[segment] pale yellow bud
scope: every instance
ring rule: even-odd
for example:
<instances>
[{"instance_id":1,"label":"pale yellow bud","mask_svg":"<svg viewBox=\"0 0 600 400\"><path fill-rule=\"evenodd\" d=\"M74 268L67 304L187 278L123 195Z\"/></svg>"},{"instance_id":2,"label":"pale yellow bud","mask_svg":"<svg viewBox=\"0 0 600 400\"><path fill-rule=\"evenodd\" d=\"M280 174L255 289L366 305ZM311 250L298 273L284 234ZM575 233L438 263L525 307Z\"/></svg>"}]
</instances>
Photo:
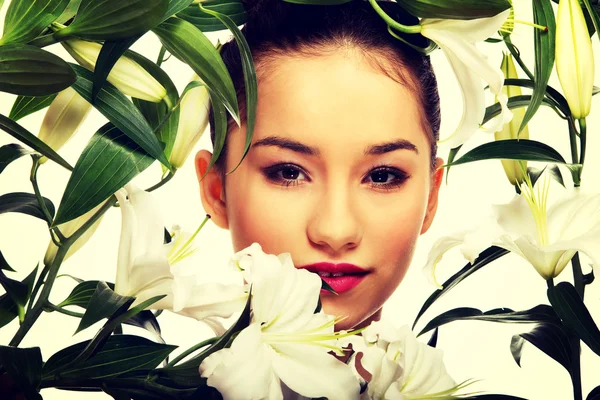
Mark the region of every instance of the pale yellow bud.
<instances>
[{"instance_id":1,"label":"pale yellow bud","mask_svg":"<svg viewBox=\"0 0 600 400\"><path fill-rule=\"evenodd\" d=\"M58 94L47 110L39 132L38 138L54 150L57 151L72 137L89 112L92 106L73 89L69 87ZM46 161L47 157L42 157L40 160L41 164Z\"/></svg>"},{"instance_id":2,"label":"pale yellow bud","mask_svg":"<svg viewBox=\"0 0 600 400\"><path fill-rule=\"evenodd\" d=\"M170 164L176 168L180 168L185 162L197 142L205 131L208 125L208 118L210 99L207 89L203 86L198 86L188 91L181 100L180 109L180 115L176 138L169 160ZM200 81L202 80L195 74L191 80Z\"/></svg>"},{"instance_id":3,"label":"pale yellow bud","mask_svg":"<svg viewBox=\"0 0 600 400\"><path fill-rule=\"evenodd\" d=\"M560 0L557 12L555 57L559 80L573 117L579 119L585 117L590 113L594 78L594 60L591 41L584 16L580 5L579 0Z\"/></svg>"},{"instance_id":4,"label":"pale yellow bud","mask_svg":"<svg viewBox=\"0 0 600 400\"><path fill-rule=\"evenodd\" d=\"M529 139L529 131L526 125L519 135L518 133L526 111L525 106L512 110L513 116L512 120L508 123L504 125L500 131L495 132L495 140L520 139ZM511 184L516 185L524 181L524 173L527 167L527 161L511 160L501 160L504 169L507 177ZM502 60L501 69L505 77L509 79L519 79L511 54L504 54ZM502 93L506 94L509 98L522 95L521 87L505 85L502 89Z\"/></svg>"},{"instance_id":5,"label":"pale yellow bud","mask_svg":"<svg viewBox=\"0 0 600 400\"><path fill-rule=\"evenodd\" d=\"M57 226L61 232L65 237L69 237L88 221L100 208L103 203L102 203L97 206L83 215L75 219ZM79 237L69 249L64 259L65 260L75 253L77 251L84 245L85 245L97 229L103 217L100 217L91 227L87 229L85 233ZM44 257L44 265L50 265L57 254L58 248L51 239Z\"/></svg>"},{"instance_id":6,"label":"pale yellow bud","mask_svg":"<svg viewBox=\"0 0 600 400\"><path fill-rule=\"evenodd\" d=\"M107 80L116 87L124 94L133 97L152 102L160 102L166 95L166 89L150 74L136 62L125 56L121 56L115 64L108 75ZM94 71L97 59L102 47L99 43L91 42L76 39L72 39L62 43L69 54L82 66L90 71Z\"/></svg>"}]
</instances>

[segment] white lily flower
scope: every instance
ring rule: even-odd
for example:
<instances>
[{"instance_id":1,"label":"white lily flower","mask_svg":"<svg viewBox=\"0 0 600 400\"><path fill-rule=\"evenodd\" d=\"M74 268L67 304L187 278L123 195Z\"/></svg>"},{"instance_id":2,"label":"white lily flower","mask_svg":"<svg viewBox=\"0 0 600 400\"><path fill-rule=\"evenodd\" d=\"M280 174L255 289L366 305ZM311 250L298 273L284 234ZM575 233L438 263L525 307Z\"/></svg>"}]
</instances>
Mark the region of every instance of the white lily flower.
<instances>
[{"instance_id":1,"label":"white lily flower","mask_svg":"<svg viewBox=\"0 0 600 400\"><path fill-rule=\"evenodd\" d=\"M407 400L412 399L428 399L445 398L461 388L447 373L443 360L443 351L418 341L408 326L397 328L383 321L375 321L362 332L363 343L353 343L353 350L364 353L360 363L372 376L367 387L368 399L372 400L389 399Z\"/></svg>"},{"instance_id":2,"label":"white lily flower","mask_svg":"<svg viewBox=\"0 0 600 400\"><path fill-rule=\"evenodd\" d=\"M516 195L510 203L494 206L494 216L486 223L472 230L465 231L440 239L434 244L423 272L441 289L435 278L435 267L447 250L458 245L466 259L473 263L481 251L492 245L498 246L515 253L527 260L545 280L558 276L577 251L584 253L591 259L594 265L598 265L600 258L600 195L583 193L580 188L576 188L565 198L547 208L547 200L549 188L548 177L534 189L529 180L521 185L522 195Z\"/></svg>"},{"instance_id":3,"label":"white lily flower","mask_svg":"<svg viewBox=\"0 0 600 400\"><path fill-rule=\"evenodd\" d=\"M73 219L57 226L62 234L66 237L69 237L85 224L101 207L102 203L76 219ZM77 251L86 244L96 231L103 217L102 215L98 220L79 237L69 249L63 261L64 261L70 257ZM53 261L59 249L51 239L50 241L44 257L44 265L49 266Z\"/></svg>"},{"instance_id":4,"label":"white lily flower","mask_svg":"<svg viewBox=\"0 0 600 400\"><path fill-rule=\"evenodd\" d=\"M573 117L578 119L585 117L590 113L594 80L594 58L591 40L579 0L561 0L557 9L555 58L559 80Z\"/></svg>"},{"instance_id":5,"label":"white lily flower","mask_svg":"<svg viewBox=\"0 0 600 400\"><path fill-rule=\"evenodd\" d=\"M133 306L159 294L167 296L151 305L150 309L165 309L201 320L213 317L229 318L234 312L242 310L247 300L247 294L243 285L223 285L214 283L198 284L196 276L185 274L185 266L178 264L194 252L191 246L194 235L185 240L177 231L170 244L164 244L164 230L157 203L151 194L132 185L128 184L116 193L122 215L122 226L117 265L117 275L115 283L115 293L136 297ZM218 332L222 332L222 327L214 324L215 320L210 319L208 325Z\"/></svg>"},{"instance_id":6,"label":"white lily flower","mask_svg":"<svg viewBox=\"0 0 600 400\"><path fill-rule=\"evenodd\" d=\"M160 102L166 95L166 90L156 79L137 63L131 59L125 56L121 56L115 64L108 75L107 80L116 87L124 94L133 97L152 102ZM86 41L77 39L70 39L62 43L67 52L83 67L93 72L102 47L100 43Z\"/></svg>"},{"instance_id":7,"label":"white lily flower","mask_svg":"<svg viewBox=\"0 0 600 400\"><path fill-rule=\"evenodd\" d=\"M209 93L205 86L198 86L187 91L183 97L180 104L180 115L176 138L169 159L169 163L176 168L181 168L196 144L208 127L210 98ZM195 73L190 81L202 81Z\"/></svg>"},{"instance_id":8,"label":"white lily flower","mask_svg":"<svg viewBox=\"0 0 600 400\"><path fill-rule=\"evenodd\" d=\"M241 331L229 348L219 350L205 359L200 366L201 376L208 378L207 384L218 389L224 399L283 399L282 382L295 393L312 398L324 396L331 400L340 399L357 399L360 387L350 367L328 353L332 350L341 353L336 341L341 335L334 333L334 324L338 320L322 312L315 313L321 288L321 280L316 274L294 268L289 252L277 256L264 254L257 243L234 255L234 261L252 278L251 321L249 326Z\"/></svg>"},{"instance_id":9,"label":"white lily flower","mask_svg":"<svg viewBox=\"0 0 600 400\"><path fill-rule=\"evenodd\" d=\"M425 18L420 21L422 35L435 42L442 50L448 59L458 79L463 96L463 113L459 125L453 134L438 142L453 148L458 146L466 141L479 129L485 113L485 105L484 92L481 83L482 78L489 86L491 92L497 96L502 107L502 114L486 126L486 130L494 132L500 129L513 115L506 105L507 98L505 94L501 93L504 81L502 71L497 67L491 65L485 56L476 48L475 43L483 41L491 36L499 30L510 14L510 9L492 17L469 20L435 19Z\"/></svg>"},{"instance_id":10,"label":"white lily flower","mask_svg":"<svg viewBox=\"0 0 600 400\"><path fill-rule=\"evenodd\" d=\"M70 87L58 93L46 112L38 135L38 138L54 150L57 151L72 137L88 114L92 107L87 101L76 92L73 88ZM47 157L41 157L40 163L47 161Z\"/></svg>"}]
</instances>

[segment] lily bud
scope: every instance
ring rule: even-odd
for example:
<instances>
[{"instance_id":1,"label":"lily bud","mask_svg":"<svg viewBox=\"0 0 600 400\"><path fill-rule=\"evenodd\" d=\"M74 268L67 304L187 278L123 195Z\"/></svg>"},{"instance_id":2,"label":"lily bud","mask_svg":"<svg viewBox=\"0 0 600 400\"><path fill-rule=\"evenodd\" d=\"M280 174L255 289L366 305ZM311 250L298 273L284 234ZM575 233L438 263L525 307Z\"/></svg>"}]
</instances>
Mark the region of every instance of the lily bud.
<instances>
[{"instance_id":1,"label":"lily bud","mask_svg":"<svg viewBox=\"0 0 600 400\"><path fill-rule=\"evenodd\" d=\"M75 219L62 224L58 225L59 229L64 236L69 237L88 221L100 208L102 203L97 206L83 215ZM69 249L64 259L65 260L68 258L81 248L91 237L95 232L99 225L102 218L101 216L96 222L81 235ZM49 265L53 262L58 250L58 248L52 240L51 240L46 251L44 258L44 264Z\"/></svg>"},{"instance_id":2,"label":"lily bud","mask_svg":"<svg viewBox=\"0 0 600 400\"><path fill-rule=\"evenodd\" d=\"M520 139L529 139L529 131L526 125L519 135L519 129L526 113L525 106L512 110L513 114L512 120L508 123L504 125L500 131L495 132L495 140ZM501 160L504 169L507 177L511 184L516 185L524 181L524 173L527 167L527 162L518 160ZM505 77L509 79L518 79L516 68L511 54L503 54L501 69ZM502 91L508 98L522 95L521 87L515 86L503 86Z\"/></svg>"},{"instance_id":3,"label":"lily bud","mask_svg":"<svg viewBox=\"0 0 600 400\"><path fill-rule=\"evenodd\" d=\"M170 164L176 168L180 168L184 163L193 148L207 128L208 124L208 119L210 99L208 91L205 86L199 86L190 90L184 95L180 105L180 116L177 134L169 160ZM200 77L194 74L191 80L201 81Z\"/></svg>"},{"instance_id":4,"label":"lily bud","mask_svg":"<svg viewBox=\"0 0 600 400\"><path fill-rule=\"evenodd\" d=\"M559 80L573 117L578 119L586 117L590 112L594 78L594 60L591 41L584 16L580 5L579 0L560 0L557 12L556 35L556 64Z\"/></svg>"},{"instance_id":5,"label":"lily bud","mask_svg":"<svg viewBox=\"0 0 600 400\"><path fill-rule=\"evenodd\" d=\"M115 64L108 75L107 80L126 95L136 98L152 102L160 102L166 95L166 89L150 74L136 62L125 56L121 56ZM93 72L102 46L98 43L85 41L76 39L73 39L61 42L69 54L82 66Z\"/></svg>"},{"instance_id":6,"label":"lily bud","mask_svg":"<svg viewBox=\"0 0 600 400\"><path fill-rule=\"evenodd\" d=\"M69 87L58 94L52 102L47 110L39 132L38 137L41 140L54 150L57 151L71 138L92 108L90 104L73 89ZM47 157L42 157L40 160L41 164L46 161Z\"/></svg>"}]
</instances>

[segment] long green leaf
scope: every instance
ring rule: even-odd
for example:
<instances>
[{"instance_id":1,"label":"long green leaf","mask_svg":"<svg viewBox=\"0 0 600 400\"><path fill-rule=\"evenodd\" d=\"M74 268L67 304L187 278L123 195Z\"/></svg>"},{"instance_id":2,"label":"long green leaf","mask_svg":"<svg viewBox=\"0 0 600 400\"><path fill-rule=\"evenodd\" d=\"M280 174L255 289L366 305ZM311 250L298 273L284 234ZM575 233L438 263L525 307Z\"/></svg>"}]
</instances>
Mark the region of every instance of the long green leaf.
<instances>
[{"instance_id":1,"label":"long green leaf","mask_svg":"<svg viewBox=\"0 0 600 400\"><path fill-rule=\"evenodd\" d=\"M170 0L168 6L167 10L164 15L161 23L174 16L191 5L194 0Z\"/></svg>"},{"instance_id":2,"label":"long green leaf","mask_svg":"<svg viewBox=\"0 0 600 400\"><path fill-rule=\"evenodd\" d=\"M120 376L131 371L155 369L177 346L167 345L153 342L145 338L132 335L114 335L109 338L102 348L92 357L81 363L69 365L89 344L90 340L73 345L54 354L45 364L43 370L43 379L50 379L59 373L61 378L88 379L103 379Z\"/></svg>"},{"instance_id":3,"label":"long green leaf","mask_svg":"<svg viewBox=\"0 0 600 400\"><path fill-rule=\"evenodd\" d=\"M90 40L119 40L143 34L158 24L162 19L168 7L168 0L82 0L74 20L69 26L55 33L55 38L62 38L72 36Z\"/></svg>"},{"instance_id":4,"label":"long green leaf","mask_svg":"<svg viewBox=\"0 0 600 400\"><path fill-rule=\"evenodd\" d=\"M463 19L471 19L491 17L496 15L510 8L512 4L507 0L487 0L483 2L480 0L446 0L442 1L438 0L398 0L399 5L411 14L423 18Z\"/></svg>"},{"instance_id":5,"label":"long green leaf","mask_svg":"<svg viewBox=\"0 0 600 400\"><path fill-rule=\"evenodd\" d=\"M554 65L555 53L555 39L556 27L554 11L549 1L545 0L533 0L533 5L534 23L542 26L546 26L547 30L534 29L535 77L535 82L532 99L531 103L527 109L519 128L520 133L533 117L539 108L546 92L546 88Z\"/></svg>"},{"instance_id":6,"label":"long green leaf","mask_svg":"<svg viewBox=\"0 0 600 400\"><path fill-rule=\"evenodd\" d=\"M555 286L549 287L547 291L548 299L558 315L566 326L576 333L579 338L593 351L600 356L600 331L596 325L586 306L573 285L568 282L562 282Z\"/></svg>"},{"instance_id":7,"label":"long green leaf","mask_svg":"<svg viewBox=\"0 0 600 400\"><path fill-rule=\"evenodd\" d=\"M31 151L27 150L21 146L17 144L8 144L0 147L0 173L2 173L7 166L12 162L27 154L31 153Z\"/></svg>"},{"instance_id":8,"label":"long green leaf","mask_svg":"<svg viewBox=\"0 0 600 400\"><path fill-rule=\"evenodd\" d=\"M560 92L549 85L547 85L545 89L545 96L566 115L569 115L570 111L568 107L568 103L566 99ZM511 85L535 89L535 82L528 79L505 79L505 85Z\"/></svg>"},{"instance_id":9,"label":"long green leaf","mask_svg":"<svg viewBox=\"0 0 600 400\"><path fill-rule=\"evenodd\" d=\"M283 0L286 2L295 4L314 5L338 5L350 2L351 0Z\"/></svg>"},{"instance_id":10,"label":"long green leaf","mask_svg":"<svg viewBox=\"0 0 600 400\"><path fill-rule=\"evenodd\" d=\"M0 364L16 384L24 393L27 399L42 399L37 390L41 380L41 375L43 362L40 347L28 348L22 348L7 346L0 346Z\"/></svg>"},{"instance_id":11,"label":"long green leaf","mask_svg":"<svg viewBox=\"0 0 600 400\"><path fill-rule=\"evenodd\" d=\"M493 159L506 159L536 161L566 164L564 158L553 148L541 142L524 139L509 139L486 143L471 150L458 159L449 164L443 166L454 165L458 165L477 161Z\"/></svg>"},{"instance_id":12,"label":"long green leaf","mask_svg":"<svg viewBox=\"0 0 600 400\"><path fill-rule=\"evenodd\" d=\"M28 300L28 291L27 284L10 278L6 276L2 270L0 270L0 284L4 289L9 296L17 305L21 307L25 306Z\"/></svg>"},{"instance_id":13,"label":"long green leaf","mask_svg":"<svg viewBox=\"0 0 600 400\"><path fill-rule=\"evenodd\" d=\"M549 356L560 364L571 374L572 370L570 344L568 335L562 326L551 323L544 323L535 327L531 332L518 334L512 337L510 346L511 352L516 363L520 366L523 344L527 341Z\"/></svg>"},{"instance_id":14,"label":"long green leaf","mask_svg":"<svg viewBox=\"0 0 600 400\"><path fill-rule=\"evenodd\" d=\"M473 264L468 263L459 271L446 280L443 284L443 288L435 290L424 303L413 323L412 327L413 331L420 318L431 306L437 300L468 277L493 261L509 253L509 251L499 247L493 246L478 254L479 255Z\"/></svg>"},{"instance_id":15,"label":"long green leaf","mask_svg":"<svg viewBox=\"0 0 600 400\"><path fill-rule=\"evenodd\" d=\"M56 22L62 24L64 24L70 20L75 16L80 5L82 1L83 0L70 0L69 3L61 15L57 18Z\"/></svg>"},{"instance_id":16,"label":"long green leaf","mask_svg":"<svg viewBox=\"0 0 600 400\"><path fill-rule=\"evenodd\" d=\"M516 311L506 308L495 309L485 312L478 309L466 307L456 308L443 313L433 319L421 330L417 336L420 336L440 326L454 321L471 320L478 320L491 322L512 323L553 322L551 323L560 324L560 320L552 308L547 305L538 305L531 309L522 311Z\"/></svg>"},{"instance_id":17,"label":"long green leaf","mask_svg":"<svg viewBox=\"0 0 600 400\"><path fill-rule=\"evenodd\" d=\"M104 282L100 281L97 286L88 304L85 312L75 333L79 332L94 324L102 319L112 316L115 312L123 307L127 304L130 305L135 299L129 296L122 296L116 293Z\"/></svg>"},{"instance_id":18,"label":"long green leaf","mask_svg":"<svg viewBox=\"0 0 600 400\"><path fill-rule=\"evenodd\" d=\"M231 172L235 171L246 155L250 147L253 135L256 118L256 111L258 92L256 73L252 57L250 48L244 36L230 17L226 15L203 6L200 4L202 11L219 19L232 33L238 45L244 76L247 114L246 121L246 138L244 150L240 160Z\"/></svg>"},{"instance_id":19,"label":"long green leaf","mask_svg":"<svg viewBox=\"0 0 600 400\"><path fill-rule=\"evenodd\" d=\"M6 260L1 251L0 252L0 270L3 270L12 272L16 272L9 264Z\"/></svg>"},{"instance_id":20,"label":"long green leaf","mask_svg":"<svg viewBox=\"0 0 600 400\"><path fill-rule=\"evenodd\" d=\"M128 98L112 85L107 82L102 88L98 94L94 102L92 98L93 74L84 68L72 63L73 68L77 72L78 78L73 87L84 99L93 104L95 108L107 118L111 123L125 134L149 154L167 167L171 167L170 166L156 137L147 122L139 111Z\"/></svg>"},{"instance_id":21,"label":"long green leaf","mask_svg":"<svg viewBox=\"0 0 600 400\"><path fill-rule=\"evenodd\" d=\"M120 57L142 36L140 34L132 37L116 40L109 40L105 41L97 58L93 73L93 86L91 95L93 102L104 84L111 70Z\"/></svg>"},{"instance_id":22,"label":"long green leaf","mask_svg":"<svg viewBox=\"0 0 600 400\"><path fill-rule=\"evenodd\" d=\"M9 295L6 293L0 296L0 328L11 322L15 318L19 315L19 307ZM32 291L36 276L37 272L37 267L21 282L27 286L27 297L31 296Z\"/></svg>"},{"instance_id":23,"label":"long green leaf","mask_svg":"<svg viewBox=\"0 0 600 400\"><path fill-rule=\"evenodd\" d=\"M596 32L600 32L600 17L599 17L597 12L592 6L589 0L583 0L583 2L585 6L585 11L586 9L592 22L593 26L593 27Z\"/></svg>"},{"instance_id":24,"label":"long green leaf","mask_svg":"<svg viewBox=\"0 0 600 400\"><path fill-rule=\"evenodd\" d=\"M63 307L71 305L78 306L86 309L97 288L100 282L100 281L92 280L94 281L84 281L79 283L71 292L68 297L59 304L58 305L59 307ZM114 284L106 282L107 286L114 291Z\"/></svg>"},{"instance_id":25,"label":"long green leaf","mask_svg":"<svg viewBox=\"0 0 600 400\"><path fill-rule=\"evenodd\" d=\"M73 84L76 79L75 73L66 62L59 57L42 49L32 46L21 44L17 45L8 45L0 46L0 91L27 96L44 96L60 92Z\"/></svg>"},{"instance_id":26,"label":"long green leaf","mask_svg":"<svg viewBox=\"0 0 600 400\"><path fill-rule=\"evenodd\" d=\"M588 395L586 398L586 400L600 400L600 386L598 386L592 390Z\"/></svg>"},{"instance_id":27,"label":"long green leaf","mask_svg":"<svg viewBox=\"0 0 600 400\"><path fill-rule=\"evenodd\" d=\"M159 36L164 47L173 55L188 64L216 95L218 100L224 104L235 120L239 123L240 119L236 93L232 80L218 51L206 36L189 22L176 18L170 18L152 30Z\"/></svg>"},{"instance_id":28,"label":"long green leaf","mask_svg":"<svg viewBox=\"0 0 600 400\"><path fill-rule=\"evenodd\" d=\"M510 109L519 108L527 106L531 103L532 95L519 95L517 96L513 96L508 99L507 107ZM499 103L496 103L487 107L482 124L484 124L501 113L501 107ZM556 105L554 102L548 99L544 98L542 104L552 108L562 117L564 116L562 114L558 113Z\"/></svg>"},{"instance_id":29,"label":"long green leaf","mask_svg":"<svg viewBox=\"0 0 600 400\"><path fill-rule=\"evenodd\" d=\"M46 219L44 214L39 204L35 195L31 193L19 192L14 192L1 195L0 198L0 214L11 212L23 213L44 220ZM51 200L43 197L45 204L51 215L54 215L55 208Z\"/></svg>"},{"instance_id":30,"label":"long green leaf","mask_svg":"<svg viewBox=\"0 0 600 400\"><path fill-rule=\"evenodd\" d=\"M35 38L40 34L53 22L59 17L68 5L69 0L46 0L42 1L24 0L12 0L8 8L5 19L3 35L0 39L0 45L11 43L25 43Z\"/></svg>"},{"instance_id":31,"label":"long green leaf","mask_svg":"<svg viewBox=\"0 0 600 400\"><path fill-rule=\"evenodd\" d=\"M149 155L121 131L109 123L103 126L92 138L82 153L68 182L54 223L60 224L82 215L104 201L153 163L154 159Z\"/></svg>"},{"instance_id":32,"label":"long green leaf","mask_svg":"<svg viewBox=\"0 0 600 400\"><path fill-rule=\"evenodd\" d=\"M215 16L211 16L201 11L198 5L191 5L178 13L176 16L191 23L203 32L208 32L228 29L228 27ZM229 17L234 23L237 26L243 25L246 21L247 17L244 5L240 0L210 0L202 3L202 7L220 13Z\"/></svg>"},{"instance_id":33,"label":"long green leaf","mask_svg":"<svg viewBox=\"0 0 600 400\"><path fill-rule=\"evenodd\" d=\"M9 115L9 118L16 121L28 115L45 108L49 106L52 102L56 96L56 94L53 94L45 96L18 96L14 103Z\"/></svg>"}]
</instances>

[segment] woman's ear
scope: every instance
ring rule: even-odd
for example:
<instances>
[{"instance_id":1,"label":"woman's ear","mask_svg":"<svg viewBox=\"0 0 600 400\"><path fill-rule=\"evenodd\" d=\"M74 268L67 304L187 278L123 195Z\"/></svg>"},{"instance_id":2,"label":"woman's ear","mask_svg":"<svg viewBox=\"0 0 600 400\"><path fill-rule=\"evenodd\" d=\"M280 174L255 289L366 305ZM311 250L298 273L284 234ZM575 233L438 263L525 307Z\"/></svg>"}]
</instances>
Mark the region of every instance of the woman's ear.
<instances>
[{"instance_id":1,"label":"woman's ear","mask_svg":"<svg viewBox=\"0 0 600 400\"><path fill-rule=\"evenodd\" d=\"M223 181L218 171L213 166L207 174L206 172L213 154L206 150L199 150L195 157L195 164L196 172L199 183L202 204L206 213L210 214L212 221L221 228L228 229L228 220L224 192Z\"/></svg>"},{"instance_id":2,"label":"woman's ear","mask_svg":"<svg viewBox=\"0 0 600 400\"><path fill-rule=\"evenodd\" d=\"M425 233L429 228L435 216L437 210L439 191L443 177L444 169L439 167L443 165L444 162L442 158L438 157L437 156L435 166L435 171L433 172L426 213L420 234Z\"/></svg>"}]
</instances>

